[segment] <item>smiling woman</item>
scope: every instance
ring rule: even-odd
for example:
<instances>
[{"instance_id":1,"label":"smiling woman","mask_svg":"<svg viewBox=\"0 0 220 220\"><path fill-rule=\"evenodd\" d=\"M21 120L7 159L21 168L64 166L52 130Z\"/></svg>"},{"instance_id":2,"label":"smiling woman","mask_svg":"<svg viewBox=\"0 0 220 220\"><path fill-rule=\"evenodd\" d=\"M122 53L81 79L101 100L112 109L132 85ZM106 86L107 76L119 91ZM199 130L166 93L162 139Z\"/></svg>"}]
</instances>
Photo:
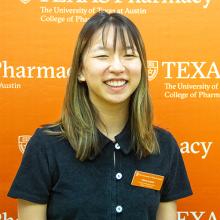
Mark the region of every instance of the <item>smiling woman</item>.
<instances>
[{"instance_id":1,"label":"smiling woman","mask_svg":"<svg viewBox=\"0 0 220 220\"><path fill-rule=\"evenodd\" d=\"M109 14L105 12L100 12L91 17L84 25L79 35L74 53L71 71L68 81L61 117L57 122L38 128L28 143L20 167L8 194L11 198L18 198L18 208L19 220L78 220L97 219L110 220L114 219L159 220L176 220L176 200L191 195L192 193L182 157L176 141L170 132L153 124L152 107L148 87L148 80L145 47L139 31L133 22L123 15L116 13Z\"/></svg>"}]
</instances>

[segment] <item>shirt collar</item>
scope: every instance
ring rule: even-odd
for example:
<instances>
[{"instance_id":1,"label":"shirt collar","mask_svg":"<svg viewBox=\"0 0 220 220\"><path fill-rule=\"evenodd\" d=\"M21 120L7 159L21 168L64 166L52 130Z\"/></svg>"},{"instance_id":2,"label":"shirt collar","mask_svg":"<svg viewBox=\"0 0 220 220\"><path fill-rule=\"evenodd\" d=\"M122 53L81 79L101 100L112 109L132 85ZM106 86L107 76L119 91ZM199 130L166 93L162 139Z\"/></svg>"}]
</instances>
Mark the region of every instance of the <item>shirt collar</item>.
<instances>
[{"instance_id":1,"label":"shirt collar","mask_svg":"<svg viewBox=\"0 0 220 220\"><path fill-rule=\"evenodd\" d=\"M115 136L115 142L119 144L120 148L124 154L129 154L131 152L132 148L132 144L131 127L129 119L125 126L119 134ZM100 138L101 148L104 148L107 144L112 142L112 140L111 140L98 130L98 134Z\"/></svg>"}]
</instances>

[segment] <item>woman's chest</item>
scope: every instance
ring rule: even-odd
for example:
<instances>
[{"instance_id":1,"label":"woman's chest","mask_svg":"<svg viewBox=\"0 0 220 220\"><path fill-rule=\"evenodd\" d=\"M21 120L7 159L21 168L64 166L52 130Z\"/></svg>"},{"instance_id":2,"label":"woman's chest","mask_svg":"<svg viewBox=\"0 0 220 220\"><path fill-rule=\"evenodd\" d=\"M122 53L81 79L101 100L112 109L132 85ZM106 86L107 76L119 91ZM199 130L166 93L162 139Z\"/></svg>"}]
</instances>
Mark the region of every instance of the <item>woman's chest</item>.
<instances>
[{"instance_id":1,"label":"woman's chest","mask_svg":"<svg viewBox=\"0 0 220 220\"><path fill-rule=\"evenodd\" d=\"M124 217L133 215L132 210L134 210L143 216L147 216L150 212L156 212L158 206L160 201L160 192L161 191L142 186L135 186L131 184L135 171L139 171L149 173L165 176L164 164L160 164L162 160L137 160L132 154L124 155L120 152L111 151L101 155L93 161L80 162L70 158L68 158L62 163L58 164L59 176L51 191L49 204L48 205L48 215L53 219L60 219L55 217L61 215L66 215L65 219L99 219L98 216L102 219L112 219L112 216L123 213Z\"/></svg>"}]
</instances>

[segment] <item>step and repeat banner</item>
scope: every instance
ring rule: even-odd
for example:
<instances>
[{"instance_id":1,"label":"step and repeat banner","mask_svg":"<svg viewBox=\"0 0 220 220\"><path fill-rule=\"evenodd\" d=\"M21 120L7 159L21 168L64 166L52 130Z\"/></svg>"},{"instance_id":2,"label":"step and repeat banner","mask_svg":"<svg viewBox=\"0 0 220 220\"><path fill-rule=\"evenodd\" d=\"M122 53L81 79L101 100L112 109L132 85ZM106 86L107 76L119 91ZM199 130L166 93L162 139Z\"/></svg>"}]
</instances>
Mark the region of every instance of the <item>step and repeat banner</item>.
<instances>
[{"instance_id":1,"label":"step and repeat banner","mask_svg":"<svg viewBox=\"0 0 220 220\"><path fill-rule=\"evenodd\" d=\"M176 138L183 156L194 193L191 197L185 198L178 201L178 220L213 220L220 219L219 199L220 195L220 101L220 14L220 0L9 0L2 0L0 6L0 119L1 123L0 134L0 220L17 220L16 200L7 197L6 195L19 166L27 143L36 128L43 124L54 121L59 118L67 80L69 73L76 39L84 23L97 11L117 12L129 17L138 27L143 37L146 47L148 62L150 86L154 109L154 124L169 130Z\"/></svg>"}]
</instances>

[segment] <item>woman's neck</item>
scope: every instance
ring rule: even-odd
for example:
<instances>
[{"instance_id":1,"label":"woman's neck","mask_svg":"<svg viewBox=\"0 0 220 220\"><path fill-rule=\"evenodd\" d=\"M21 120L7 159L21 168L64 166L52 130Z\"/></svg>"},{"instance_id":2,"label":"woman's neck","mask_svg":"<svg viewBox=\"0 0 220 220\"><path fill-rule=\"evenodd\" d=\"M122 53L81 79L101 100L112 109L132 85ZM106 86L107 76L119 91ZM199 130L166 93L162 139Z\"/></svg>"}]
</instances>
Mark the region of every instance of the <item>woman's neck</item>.
<instances>
[{"instance_id":1,"label":"woman's neck","mask_svg":"<svg viewBox=\"0 0 220 220\"><path fill-rule=\"evenodd\" d=\"M125 102L125 103L106 105L98 106L94 106L97 108L99 115L100 120L101 118L102 123L97 123L97 126L100 131L109 138L114 141L114 137L119 133L121 132L127 122L129 113L129 102Z\"/></svg>"}]
</instances>

